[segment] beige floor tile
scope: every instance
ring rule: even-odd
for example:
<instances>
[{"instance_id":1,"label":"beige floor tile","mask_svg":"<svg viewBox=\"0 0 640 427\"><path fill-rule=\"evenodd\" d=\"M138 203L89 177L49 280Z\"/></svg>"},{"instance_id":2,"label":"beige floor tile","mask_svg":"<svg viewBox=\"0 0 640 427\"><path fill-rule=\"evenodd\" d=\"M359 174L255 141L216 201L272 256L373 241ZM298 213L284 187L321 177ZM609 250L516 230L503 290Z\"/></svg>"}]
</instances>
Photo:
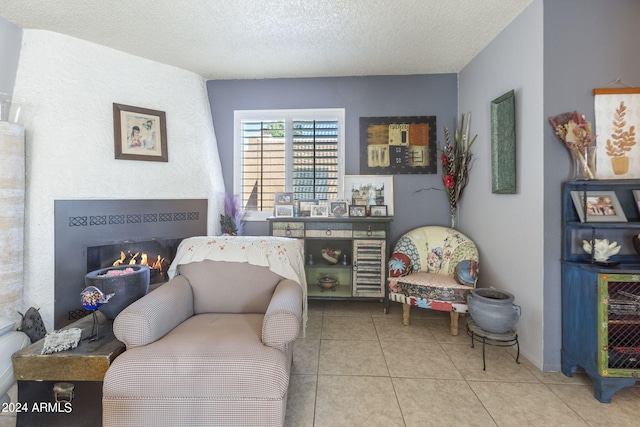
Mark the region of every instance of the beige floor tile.
<instances>
[{"instance_id":1,"label":"beige floor tile","mask_svg":"<svg viewBox=\"0 0 640 427\"><path fill-rule=\"evenodd\" d=\"M522 364L517 364L514 357L502 347L493 346L487 345L485 349L486 370L483 371L482 348L482 344L476 343L475 347L471 348L469 344L449 344L443 343L442 346L451 359L458 370L466 380L485 381L500 381L523 382L539 383L541 381L535 376Z\"/></svg>"},{"instance_id":2,"label":"beige floor tile","mask_svg":"<svg viewBox=\"0 0 640 427\"><path fill-rule=\"evenodd\" d=\"M325 301L324 310L324 316L354 316L371 318L370 311L374 309L374 304L381 312L383 308L382 302L362 301L346 301L342 300L338 301L332 300Z\"/></svg>"},{"instance_id":3,"label":"beige floor tile","mask_svg":"<svg viewBox=\"0 0 640 427\"><path fill-rule=\"evenodd\" d=\"M408 341L402 342L381 342L382 347L385 359L389 368L390 375L393 377L416 378L449 379L464 379L446 353L439 344L435 343Z\"/></svg>"},{"instance_id":4,"label":"beige floor tile","mask_svg":"<svg viewBox=\"0 0 640 427\"><path fill-rule=\"evenodd\" d=\"M311 317L319 316L323 316L324 306L324 301L320 300L308 300L308 316Z\"/></svg>"},{"instance_id":5,"label":"beige floor tile","mask_svg":"<svg viewBox=\"0 0 640 427\"><path fill-rule=\"evenodd\" d=\"M491 382L469 381L470 386L494 420L499 426L509 427L516 426L589 426L585 421L545 385L541 383L536 384L511 382Z\"/></svg>"},{"instance_id":6,"label":"beige floor tile","mask_svg":"<svg viewBox=\"0 0 640 427\"><path fill-rule=\"evenodd\" d=\"M388 376L389 372L378 341L358 341L336 340L321 340L319 366L318 371L320 375L357 375L380 376Z\"/></svg>"},{"instance_id":7,"label":"beige floor tile","mask_svg":"<svg viewBox=\"0 0 640 427\"><path fill-rule=\"evenodd\" d=\"M294 344L293 351L293 359L291 371L294 374L308 374L317 375L318 370L320 347L320 339L311 340L313 339L297 339Z\"/></svg>"},{"instance_id":8,"label":"beige floor tile","mask_svg":"<svg viewBox=\"0 0 640 427\"><path fill-rule=\"evenodd\" d=\"M402 417L390 378L386 377L323 376L319 375L318 380L316 403L315 427L361 427L383 427L404 426Z\"/></svg>"},{"instance_id":9,"label":"beige floor tile","mask_svg":"<svg viewBox=\"0 0 640 427\"><path fill-rule=\"evenodd\" d=\"M365 340L373 340L377 341L378 339L372 318L369 316L365 317L355 316L337 316L329 317L325 316L323 320L322 335L322 340L327 339L350 340L356 341Z\"/></svg>"},{"instance_id":10,"label":"beige floor tile","mask_svg":"<svg viewBox=\"0 0 640 427\"><path fill-rule=\"evenodd\" d=\"M592 385L573 385L551 384L547 386L561 399L570 407L584 418L591 427L600 426L604 427L617 426L617 427L636 426L640 425L640 387L631 387L625 388L615 393L610 403L601 403L594 396L594 390Z\"/></svg>"},{"instance_id":11,"label":"beige floor tile","mask_svg":"<svg viewBox=\"0 0 640 427\"><path fill-rule=\"evenodd\" d=\"M456 344L466 343L470 345L471 339L466 332L466 319L461 316L459 319L459 324L458 335L451 335L450 328L450 317L429 319L427 325L430 330L438 342L443 343L458 343Z\"/></svg>"},{"instance_id":12,"label":"beige floor tile","mask_svg":"<svg viewBox=\"0 0 640 427\"><path fill-rule=\"evenodd\" d=\"M309 339L321 339L322 325L323 320L322 316L316 316L314 317L309 317L307 321L306 329L306 333L303 337L302 331L299 335L298 339L304 338Z\"/></svg>"},{"instance_id":13,"label":"beige floor tile","mask_svg":"<svg viewBox=\"0 0 640 427\"><path fill-rule=\"evenodd\" d=\"M452 426L492 426L496 425L489 414L465 380L443 380L404 378L392 378L404 420L407 427ZM443 411L443 408L455 408L455 410Z\"/></svg>"},{"instance_id":14,"label":"beige floor tile","mask_svg":"<svg viewBox=\"0 0 640 427\"><path fill-rule=\"evenodd\" d=\"M288 427L312 427L314 422L315 406L317 379L317 375L291 375L288 393L286 414L284 425Z\"/></svg>"},{"instance_id":15,"label":"beige floor tile","mask_svg":"<svg viewBox=\"0 0 640 427\"><path fill-rule=\"evenodd\" d=\"M427 324L430 320L422 319L417 319L407 326L405 326L397 319L382 317L374 317L373 320L378 337L380 341L415 341L430 342L437 343Z\"/></svg>"}]
</instances>

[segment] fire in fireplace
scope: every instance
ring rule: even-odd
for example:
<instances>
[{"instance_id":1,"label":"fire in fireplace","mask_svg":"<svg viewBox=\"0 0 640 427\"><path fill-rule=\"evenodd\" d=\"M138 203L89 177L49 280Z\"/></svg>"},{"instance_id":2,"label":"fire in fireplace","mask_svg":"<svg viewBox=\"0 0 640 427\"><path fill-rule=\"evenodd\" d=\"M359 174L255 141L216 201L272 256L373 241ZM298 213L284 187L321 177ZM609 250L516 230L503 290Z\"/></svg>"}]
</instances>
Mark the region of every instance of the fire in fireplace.
<instances>
[{"instance_id":1,"label":"fire in fireplace","mask_svg":"<svg viewBox=\"0 0 640 427\"><path fill-rule=\"evenodd\" d=\"M87 272L113 266L136 264L149 266L150 270L150 285L165 283L168 279L167 272L174 257L181 239L173 239L153 238L149 240L135 241L125 241L121 243L87 247Z\"/></svg>"}]
</instances>

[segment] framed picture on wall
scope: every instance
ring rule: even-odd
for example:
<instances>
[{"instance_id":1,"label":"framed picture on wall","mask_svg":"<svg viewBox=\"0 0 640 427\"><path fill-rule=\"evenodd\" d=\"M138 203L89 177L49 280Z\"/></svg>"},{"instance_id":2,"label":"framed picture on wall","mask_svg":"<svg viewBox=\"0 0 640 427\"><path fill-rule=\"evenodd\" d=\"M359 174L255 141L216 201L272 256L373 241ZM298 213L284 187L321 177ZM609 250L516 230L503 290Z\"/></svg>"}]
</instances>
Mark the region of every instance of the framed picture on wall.
<instances>
[{"instance_id":1,"label":"framed picture on wall","mask_svg":"<svg viewBox=\"0 0 640 427\"><path fill-rule=\"evenodd\" d=\"M114 147L115 159L168 162L166 122L165 112L113 103L114 125Z\"/></svg>"},{"instance_id":2,"label":"framed picture on wall","mask_svg":"<svg viewBox=\"0 0 640 427\"><path fill-rule=\"evenodd\" d=\"M360 117L360 174L435 174L437 170L436 153L437 149L436 116L401 116L397 117Z\"/></svg>"}]
</instances>

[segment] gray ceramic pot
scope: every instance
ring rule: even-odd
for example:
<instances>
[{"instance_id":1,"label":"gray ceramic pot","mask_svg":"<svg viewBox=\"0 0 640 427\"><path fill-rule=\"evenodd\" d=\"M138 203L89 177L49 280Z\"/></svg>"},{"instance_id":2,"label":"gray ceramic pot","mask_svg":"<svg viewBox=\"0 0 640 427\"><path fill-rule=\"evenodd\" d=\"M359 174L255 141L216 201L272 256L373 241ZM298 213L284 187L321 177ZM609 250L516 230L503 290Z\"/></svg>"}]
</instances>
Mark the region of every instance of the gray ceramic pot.
<instances>
[{"instance_id":1,"label":"gray ceramic pot","mask_svg":"<svg viewBox=\"0 0 640 427\"><path fill-rule=\"evenodd\" d=\"M467 301L470 315L479 327L488 332L501 334L509 331L518 322L520 315L520 306L513 305L514 296L507 292L494 289L484 288L473 289L467 296Z\"/></svg>"}]
</instances>

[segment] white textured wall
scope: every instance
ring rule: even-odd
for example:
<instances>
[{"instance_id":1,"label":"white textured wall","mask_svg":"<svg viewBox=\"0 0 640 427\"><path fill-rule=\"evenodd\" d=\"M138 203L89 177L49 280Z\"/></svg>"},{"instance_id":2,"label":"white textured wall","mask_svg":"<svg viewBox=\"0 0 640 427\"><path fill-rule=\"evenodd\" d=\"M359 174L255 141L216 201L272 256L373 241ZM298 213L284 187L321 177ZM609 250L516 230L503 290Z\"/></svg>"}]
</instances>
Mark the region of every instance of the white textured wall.
<instances>
[{"instance_id":1,"label":"white textured wall","mask_svg":"<svg viewBox=\"0 0 640 427\"><path fill-rule=\"evenodd\" d=\"M54 285L54 199L112 199L209 198L209 234L217 234L219 229L217 217L224 187L205 83L202 77L191 72L157 63L85 41L55 33L38 30L25 30L13 96L26 100L22 121L26 129L27 185L26 194L24 306L38 306L49 331L53 326ZM114 160L113 103L137 106L166 112L169 162Z\"/></svg>"}]
</instances>

